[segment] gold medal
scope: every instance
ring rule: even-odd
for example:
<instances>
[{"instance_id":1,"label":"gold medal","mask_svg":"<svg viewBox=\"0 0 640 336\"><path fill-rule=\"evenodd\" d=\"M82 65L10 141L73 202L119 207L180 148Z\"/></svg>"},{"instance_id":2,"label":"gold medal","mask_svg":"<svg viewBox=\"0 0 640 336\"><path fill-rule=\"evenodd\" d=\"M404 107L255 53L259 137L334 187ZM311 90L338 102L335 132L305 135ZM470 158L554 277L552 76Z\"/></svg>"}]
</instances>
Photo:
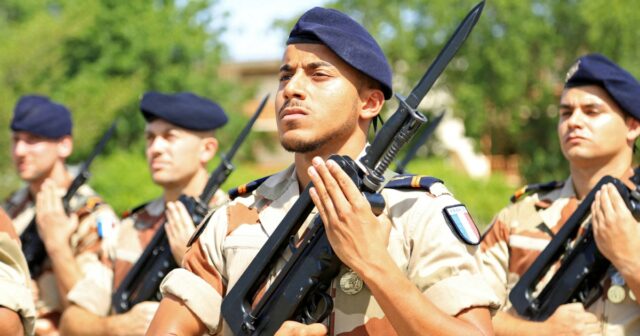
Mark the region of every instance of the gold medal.
<instances>
[{"instance_id":1,"label":"gold medal","mask_svg":"<svg viewBox=\"0 0 640 336\"><path fill-rule=\"evenodd\" d=\"M636 297L632 290L630 288L629 293L629 298L634 301L636 301Z\"/></svg>"},{"instance_id":2,"label":"gold medal","mask_svg":"<svg viewBox=\"0 0 640 336\"><path fill-rule=\"evenodd\" d=\"M345 293L349 295L354 295L358 293L362 290L363 286L363 282L355 272L351 270L349 270L341 276L339 284L340 284L340 289Z\"/></svg>"},{"instance_id":3,"label":"gold medal","mask_svg":"<svg viewBox=\"0 0 640 336\"><path fill-rule=\"evenodd\" d=\"M624 300L626 295L624 287L617 285L613 285L608 289L607 293L607 297L610 302L615 303L620 303Z\"/></svg>"}]
</instances>

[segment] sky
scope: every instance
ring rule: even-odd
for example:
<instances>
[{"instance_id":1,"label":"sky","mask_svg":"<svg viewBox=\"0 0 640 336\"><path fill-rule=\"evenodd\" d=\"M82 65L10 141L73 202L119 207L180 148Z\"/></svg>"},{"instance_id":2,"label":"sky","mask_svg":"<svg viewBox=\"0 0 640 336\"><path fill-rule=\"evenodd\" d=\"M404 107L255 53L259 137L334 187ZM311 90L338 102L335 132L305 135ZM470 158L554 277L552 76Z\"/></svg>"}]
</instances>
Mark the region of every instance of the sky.
<instances>
[{"instance_id":1,"label":"sky","mask_svg":"<svg viewBox=\"0 0 640 336\"><path fill-rule=\"evenodd\" d=\"M227 30L222 37L232 61L238 61L271 60L280 58L286 37L286 32L272 28L273 21L277 19L290 19L302 14L306 10L316 6L320 6L328 2L326 0L221 0L217 9L229 11Z\"/></svg>"}]
</instances>

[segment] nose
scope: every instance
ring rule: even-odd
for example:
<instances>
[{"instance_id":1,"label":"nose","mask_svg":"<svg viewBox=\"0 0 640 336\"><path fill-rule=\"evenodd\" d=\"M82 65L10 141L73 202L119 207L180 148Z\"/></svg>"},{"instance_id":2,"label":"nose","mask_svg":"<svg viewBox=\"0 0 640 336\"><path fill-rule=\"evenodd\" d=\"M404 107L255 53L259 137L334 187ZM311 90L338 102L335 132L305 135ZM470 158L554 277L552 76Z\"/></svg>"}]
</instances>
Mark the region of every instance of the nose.
<instances>
[{"instance_id":1,"label":"nose","mask_svg":"<svg viewBox=\"0 0 640 336\"><path fill-rule=\"evenodd\" d=\"M22 156L26 154L27 150L27 144L22 140L16 140L14 143L13 147L13 151L15 156Z\"/></svg>"},{"instance_id":2,"label":"nose","mask_svg":"<svg viewBox=\"0 0 640 336\"><path fill-rule=\"evenodd\" d=\"M306 93L305 89L306 83L306 77L302 71L296 71L290 78L286 83L283 89L283 95L286 100L297 99L304 100L306 97Z\"/></svg>"},{"instance_id":3,"label":"nose","mask_svg":"<svg viewBox=\"0 0 640 336\"><path fill-rule=\"evenodd\" d=\"M582 125L583 115L584 117L583 111L578 107L573 110L571 114L567 120L567 124L571 127L576 127Z\"/></svg>"},{"instance_id":4,"label":"nose","mask_svg":"<svg viewBox=\"0 0 640 336\"><path fill-rule=\"evenodd\" d=\"M148 140L147 149L147 153L150 158L153 157L162 151L165 146L166 141L160 136L154 136L153 138Z\"/></svg>"}]
</instances>

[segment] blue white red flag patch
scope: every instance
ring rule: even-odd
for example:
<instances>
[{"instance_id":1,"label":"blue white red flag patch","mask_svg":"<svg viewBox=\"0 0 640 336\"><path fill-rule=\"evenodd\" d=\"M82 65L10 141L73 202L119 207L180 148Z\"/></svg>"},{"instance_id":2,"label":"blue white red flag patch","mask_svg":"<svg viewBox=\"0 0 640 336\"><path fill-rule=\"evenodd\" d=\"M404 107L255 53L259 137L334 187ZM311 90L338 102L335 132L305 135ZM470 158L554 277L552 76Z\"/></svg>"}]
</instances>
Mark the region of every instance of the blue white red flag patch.
<instances>
[{"instance_id":1,"label":"blue white red flag patch","mask_svg":"<svg viewBox=\"0 0 640 336\"><path fill-rule=\"evenodd\" d=\"M462 204L458 204L456 205L448 206L443 209L443 213L447 221L459 237L461 239L466 243L472 245L479 245L481 237L476 225L466 207Z\"/></svg>"}]
</instances>

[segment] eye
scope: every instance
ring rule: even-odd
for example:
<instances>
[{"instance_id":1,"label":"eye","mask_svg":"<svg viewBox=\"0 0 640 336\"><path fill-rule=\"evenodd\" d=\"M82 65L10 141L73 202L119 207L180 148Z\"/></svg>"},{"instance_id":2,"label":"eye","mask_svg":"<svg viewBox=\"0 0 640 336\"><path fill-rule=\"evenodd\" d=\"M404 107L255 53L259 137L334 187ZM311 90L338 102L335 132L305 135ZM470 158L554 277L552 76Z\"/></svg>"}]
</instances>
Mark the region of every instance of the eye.
<instances>
[{"instance_id":1,"label":"eye","mask_svg":"<svg viewBox=\"0 0 640 336\"><path fill-rule=\"evenodd\" d=\"M281 73L279 77L279 81L282 82L289 80L291 78L291 74L289 73Z\"/></svg>"}]
</instances>

